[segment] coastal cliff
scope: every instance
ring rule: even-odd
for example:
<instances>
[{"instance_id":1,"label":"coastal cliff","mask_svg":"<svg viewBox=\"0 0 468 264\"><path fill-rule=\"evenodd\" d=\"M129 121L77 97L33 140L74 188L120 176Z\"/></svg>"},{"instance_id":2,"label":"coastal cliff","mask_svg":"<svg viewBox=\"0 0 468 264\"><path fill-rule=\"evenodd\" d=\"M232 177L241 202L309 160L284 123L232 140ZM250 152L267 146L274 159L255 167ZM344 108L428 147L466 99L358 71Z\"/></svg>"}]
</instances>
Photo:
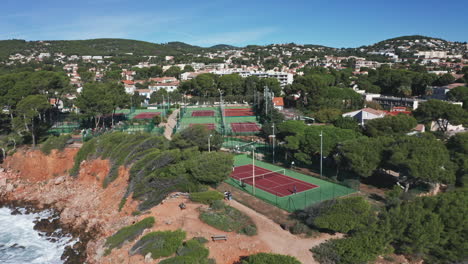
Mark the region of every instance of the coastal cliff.
<instances>
[{"instance_id":1,"label":"coastal cliff","mask_svg":"<svg viewBox=\"0 0 468 264\"><path fill-rule=\"evenodd\" d=\"M68 148L62 151L53 150L51 154L45 155L39 150L21 149L4 161L0 174L0 201L4 204L33 206L37 209L53 208L59 212L61 225L74 235L80 237L80 242L74 245L74 250L81 252L81 256L70 260L69 263L102 263L100 259L103 254L103 245L105 238L113 234L117 228L130 224L137 219L131 214L138 204L129 198L124 207L119 210L119 204L126 189L129 175L128 170L122 167L119 170L118 178L106 188L102 187L103 180L110 168L108 161L99 159L82 162L78 176L72 177L68 175L68 170L72 168L74 163L74 157L79 150L75 148Z\"/></svg>"}]
</instances>

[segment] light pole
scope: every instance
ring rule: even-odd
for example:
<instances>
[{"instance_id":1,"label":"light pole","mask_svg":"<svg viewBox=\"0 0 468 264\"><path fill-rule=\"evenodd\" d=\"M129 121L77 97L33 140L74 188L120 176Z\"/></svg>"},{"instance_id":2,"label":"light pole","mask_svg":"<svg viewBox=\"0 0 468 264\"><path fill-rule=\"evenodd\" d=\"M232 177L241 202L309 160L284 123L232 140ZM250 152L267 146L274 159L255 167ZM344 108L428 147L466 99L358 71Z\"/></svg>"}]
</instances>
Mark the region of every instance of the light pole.
<instances>
[{"instance_id":1,"label":"light pole","mask_svg":"<svg viewBox=\"0 0 468 264\"><path fill-rule=\"evenodd\" d=\"M255 147L256 146L252 145L252 167L253 183L253 194L255 197L255 158L254 160L255 154Z\"/></svg>"},{"instance_id":2,"label":"light pole","mask_svg":"<svg viewBox=\"0 0 468 264\"><path fill-rule=\"evenodd\" d=\"M322 130L319 136L320 136L320 175L322 178L322 169L323 153L323 132Z\"/></svg>"},{"instance_id":3,"label":"light pole","mask_svg":"<svg viewBox=\"0 0 468 264\"><path fill-rule=\"evenodd\" d=\"M211 133L208 137L208 149L210 153L211 151L210 139L212 136L212 135Z\"/></svg>"},{"instance_id":4,"label":"light pole","mask_svg":"<svg viewBox=\"0 0 468 264\"><path fill-rule=\"evenodd\" d=\"M276 139L275 130L275 125L273 122L272 126L273 132L272 139L273 143L272 141L273 146L272 153L272 159L274 164L275 162L275 137Z\"/></svg>"}]
</instances>

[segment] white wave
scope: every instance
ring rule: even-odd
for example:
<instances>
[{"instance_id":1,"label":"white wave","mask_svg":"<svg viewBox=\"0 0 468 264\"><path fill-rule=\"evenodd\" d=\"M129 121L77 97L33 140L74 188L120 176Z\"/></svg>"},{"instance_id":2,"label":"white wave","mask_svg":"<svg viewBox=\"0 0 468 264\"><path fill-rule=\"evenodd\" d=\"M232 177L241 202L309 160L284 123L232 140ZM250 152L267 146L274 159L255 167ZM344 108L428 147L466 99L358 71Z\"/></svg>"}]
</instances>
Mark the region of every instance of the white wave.
<instances>
[{"instance_id":1,"label":"white wave","mask_svg":"<svg viewBox=\"0 0 468 264\"><path fill-rule=\"evenodd\" d=\"M12 210L8 208L0 208L0 263L9 264L62 264L61 256L66 246L71 246L78 241L69 235L65 235L54 242L49 241L48 237L34 229L34 220L49 219L54 213L50 210L46 210L36 213L25 214L26 210L19 210L23 214L11 215ZM58 229L56 232L62 231Z\"/></svg>"}]
</instances>

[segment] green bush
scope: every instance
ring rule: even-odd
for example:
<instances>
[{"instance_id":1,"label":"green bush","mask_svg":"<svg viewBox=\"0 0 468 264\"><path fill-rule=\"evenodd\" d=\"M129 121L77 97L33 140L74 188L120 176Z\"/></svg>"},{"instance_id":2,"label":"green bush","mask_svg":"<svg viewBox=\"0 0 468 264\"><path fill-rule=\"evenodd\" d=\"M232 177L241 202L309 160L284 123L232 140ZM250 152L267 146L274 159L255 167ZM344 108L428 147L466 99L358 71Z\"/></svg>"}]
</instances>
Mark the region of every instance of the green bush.
<instances>
[{"instance_id":1,"label":"green bush","mask_svg":"<svg viewBox=\"0 0 468 264\"><path fill-rule=\"evenodd\" d=\"M204 191L206 192L201 192L191 193L190 196L191 201L200 203L209 204L213 203L216 200L223 200L224 196L223 194L217 191Z\"/></svg>"},{"instance_id":2,"label":"green bush","mask_svg":"<svg viewBox=\"0 0 468 264\"><path fill-rule=\"evenodd\" d=\"M44 154L49 155L53 149L57 149L57 150L61 151L66 147L67 143L71 138L71 136L69 135L62 135L60 136L49 136L47 140L42 144L41 149L41 150Z\"/></svg>"},{"instance_id":3,"label":"green bush","mask_svg":"<svg viewBox=\"0 0 468 264\"><path fill-rule=\"evenodd\" d=\"M85 142L76 155L74 159L74 165L70 171L70 175L75 176L78 174L80 167L82 161L87 160L90 156L91 155L95 153L96 149L97 142L97 138L94 138L90 140L86 142Z\"/></svg>"},{"instance_id":4,"label":"green bush","mask_svg":"<svg viewBox=\"0 0 468 264\"><path fill-rule=\"evenodd\" d=\"M376 221L376 218L369 203L361 197L352 197L348 198L340 199L333 203L329 203L330 207L322 207L318 215L313 218L313 225L319 228L327 229L338 232L347 233L359 229L367 227L371 223Z\"/></svg>"},{"instance_id":5,"label":"green bush","mask_svg":"<svg viewBox=\"0 0 468 264\"><path fill-rule=\"evenodd\" d=\"M140 239L130 250L131 255L139 254L145 256L149 253L151 253L151 258L156 259L162 257L167 257L175 253L181 244L187 234L181 230L177 230L175 231L164 231L152 232L147 234Z\"/></svg>"},{"instance_id":6,"label":"green bush","mask_svg":"<svg viewBox=\"0 0 468 264\"><path fill-rule=\"evenodd\" d=\"M207 258L209 254L209 250L204 247L201 242L200 243L196 237L190 240L185 242L177 250L177 256L161 261L160 264L200 264L207 264L209 263Z\"/></svg>"},{"instance_id":7,"label":"green bush","mask_svg":"<svg viewBox=\"0 0 468 264\"><path fill-rule=\"evenodd\" d=\"M211 209L216 210L220 210L224 208L225 207L225 203L221 200L215 200L214 202L210 204Z\"/></svg>"},{"instance_id":8,"label":"green bush","mask_svg":"<svg viewBox=\"0 0 468 264\"><path fill-rule=\"evenodd\" d=\"M247 257L246 259L242 261L242 264L270 264L274 263L289 264L300 264L302 263L295 258L295 257L284 255L268 253L259 253Z\"/></svg>"},{"instance_id":9,"label":"green bush","mask_svg":"<svg viewBox=\"0 0 468 264\"><path fill-rule=\"evenodd\" d=\"M195 240L202 244L204 244L210 241L204 237L194 237L193 240Z\"/></svg>"},{"instance_id":10,"label":"green bush","mask_svg":"<svg viewBox=\"0 0 468 264\"><path fill-rule=\"evenodd\" d=\"M297 222L290 228L290 232L293 234L301 234L306 233L310 230L309 229L305 224L298 222Z\"/></svg>"},{"instance_id":11,"label":"green bush","mask_svg":"<svg viewBox=\"0 0 468 264\"><path fill-rule=\"evenodd\" d=\"M228 232L232 232L232 231L250 236L256 235L257 233L256 226L250 217L249 217L240 211L230 206L224 205L223 201L216 201L212 204L217 204L216 209L212 206L210 210L202 210L199 217L202 221L218 229Z\"/></svg>"},{"instance_id":12,"label":"green bush","mask_svg":"<svg viewBox=\"0 0 468 264\"><path fill-rule=\"evenodd\" d=\"M154 225L155 221L154 217L148 217L132 225L123 228L110 237L107 238L105 245L107 247L106 254L108 254L115 248L119 248L127 241L133 241L137 237L142 234L144 229L150 228Z\"/></svg>"}]
</instances>

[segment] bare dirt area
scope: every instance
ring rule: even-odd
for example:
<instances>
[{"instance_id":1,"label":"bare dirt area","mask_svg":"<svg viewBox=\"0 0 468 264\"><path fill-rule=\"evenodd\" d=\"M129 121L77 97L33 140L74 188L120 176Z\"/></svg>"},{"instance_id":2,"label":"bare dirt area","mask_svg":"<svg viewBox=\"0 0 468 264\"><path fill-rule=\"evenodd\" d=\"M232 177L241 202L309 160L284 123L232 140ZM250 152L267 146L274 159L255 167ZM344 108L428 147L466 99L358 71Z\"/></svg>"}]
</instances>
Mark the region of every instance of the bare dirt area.
<instances>
[{"instance_id":1,"label":"bare dirt area","mask_svg":"<svg viewBox=\"0 0 468 264\"><path fill-rule=\"evenodd\" d=\"M310 238L303 238L294 235L284 230L277 224L272 221L265 216L259 213L236 201L230 201L229 204L251 217L257 226L258 232L258 239L265 242L270 247L270 252L294 256L299 259L303 263L318 263L313 259L312 254L309 249L329 239L342 237L343 236L338 234L336 235L322 234L318 237Z\"/></svg>"}]
</instances>

